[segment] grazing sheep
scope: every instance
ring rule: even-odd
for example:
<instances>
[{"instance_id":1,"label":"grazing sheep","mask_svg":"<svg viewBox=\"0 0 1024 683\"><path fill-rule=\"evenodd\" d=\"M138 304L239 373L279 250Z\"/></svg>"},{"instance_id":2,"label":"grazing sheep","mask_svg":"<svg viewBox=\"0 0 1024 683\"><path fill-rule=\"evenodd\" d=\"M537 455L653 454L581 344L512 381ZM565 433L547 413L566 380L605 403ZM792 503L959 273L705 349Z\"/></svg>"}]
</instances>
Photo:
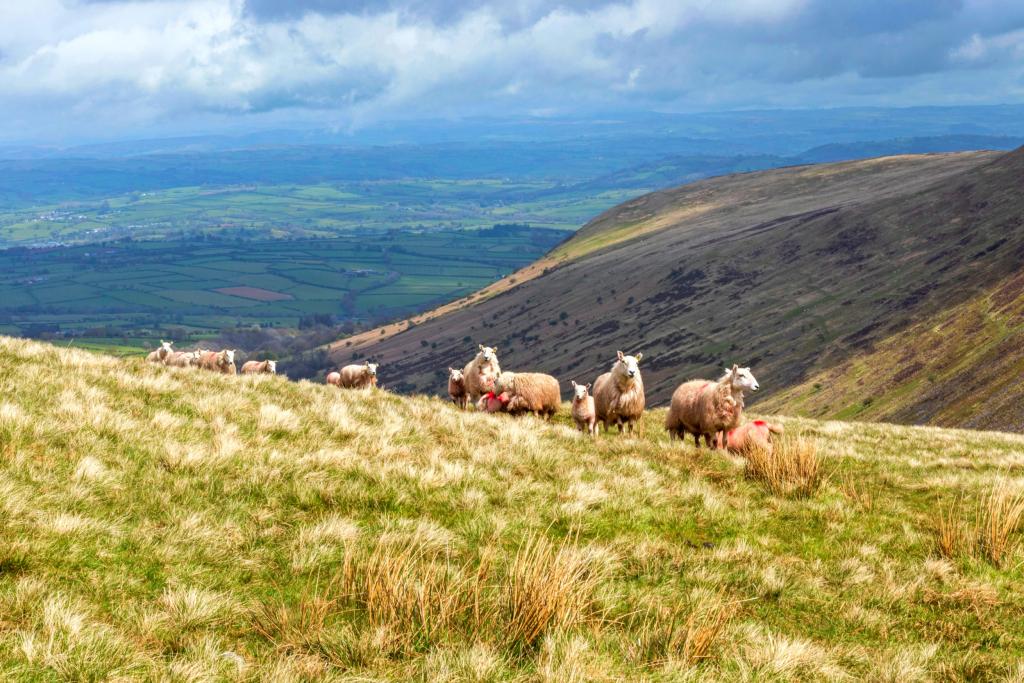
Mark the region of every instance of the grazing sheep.
<instances>
[{"instance_id":1,"label":"grazing sheep","mask_svg":"<svg viewBox=\"0 0 1024 683\"><path fill-rule=\"evenodd\" d=\"M573 393L572 406L572 416L577 429L586 433L591 436L596 436L597 430L597 422L594 398L589 392L592 384L581 385L572 380Z\"/></svg>"},{"instance_id":2,"label":"grazing sheep","mask_svg":"<svg viewBox=\"0 0 1024 683\"><path fill-rule=\"evenodd\" d=\"M489 413L501 412L505 410L510 401L510 397L505 393L496 394L494 391L489 391L481 397L476 406L479 411Z\"/></svg>"},{"instance_id":3,"label":"grazing sheep","mask_svg":"<svg viewBox=\"0 0 1024 683\"><path fill-rule=\"evenodd\" d=\"M469 398L466 391L464 374L460 370L449 367L448 393L452 401L464 411L467 407Z\"/></svg>"},{"instance_id":4,"label":"grazing sheep","mask_svg":"<svg viewBox=\"0 0 1024 683\"><path fill-rule=\"evenodd\" d=\"M497 378L494 391L500 394L508 394L509 400L506 411L514 414L530 412L537 416L547 419L556 414L561 404L561 397L558 379L544 373L522 372L502 372Z\"/></svg>"},{"instance_id":5,"label":"grazing sheep","mask_svg":"<svg viewBox=\"0 0 1024 683\"><path fill-rule=\"evenodd\" d=\"M168 356L166 363L168 366L179 367L193 367L197 365L203 351L177 351Z\"/></svg>"},{"instance_id":6,"label":"grazing sheep","mask_svg":"<svg viewBox=\"0 0 1024 683\"><path fill-rule=\"evenodd\" d=\"M244 363L241 369L241 374L276 374L276 360L265 360L263 361L248 361Z\"/></svg>"},{"instance_id":7,"label":"grazing sheep","mask_svg":"<svg viewBox=\"0 0 1024 683\"><path fill-rule=\"evenodd\" d=\"M628 356L617 350L617 359L610 371L599 376L593 384L596 419L602 423L606 433L610 424L617 425L621 434L624 427L631 435L634 431L634 425L642 418L645 406L645 396L644 387L638 364L643 356L642 352L632 356Z\"/></svg>"},{"instance_id":8,"label":"grazing sheep","mask_svg":"<svg viewBox=\"0 0 1024 683\"><path fill-rule=\"evenodd\" d=\"M378 364L366 361L362 364L353 364L347 365L341 368L338 386L345 388L356 389L367 389L376 386L377 382L377 372Z\"/></svg>"},{"instance_id":9,"label":"grazing sheep","mask_svg":"<svg viewBox=\"0 0 1024 683\"><path fill-rule=\"evenodd\" d=\"M770 456L773 451L773 443L772 434L783 434L783 426L772 424L762 420L754 420L726 433L726 446L730 452L743 453L752 448L759 448L763 450Z\"/></svg>"},{"instance_id":10,"label":"grazing sheep","mask_svg":"<svg viewBox=\"0 0 1024 683\"><path fill-rule=\"evenodd\" d=\"M326 384L341 387L341 375L338 371L333 371L328 373L326 377Z\"/></svg>"},{"instance_id":11,"label":"grazing sheep","mask_svg":"<svg viewBox=\"0 0 1024 683\"><path fill-rule=\"evenodd\" d=\"M702 435L709 447L718 448L723 444L718 434L734 429L739 425L742 413L742 405L737 397L742 395L744 388L756 389L757 384L748 370L744 375L735 364L719 382L704 380L691 380L680 385L673 393L665 424L671 438L685 439L686 434L693 434L698 448Z\"/></svg>"},{"instance_id":12,"label":"grazing sheep","mask_svg":"<svg viewBox=\"0 0 1024 683\"><path fill-rule=\"evenodd\" d=\"M147 362L155 363L166 364L169 356L174 353L172 346L173 342L167 342L161 339L159 348L149 353L146 358Z\"/></svg>"},{"instance_id":13,"label":"grazing sheep","mask_svg":"<svg viewBox=\"0 0 1024 683\"><path fill-rule=\"evenodd\" d=\"M205 351L201 353L199 361L199 367L208 370L224 374L236 375L236 367L234 363L234 358L235 350L223 350L219 351Z\"/></svg>"},{"instance_id":14,"label":"grazing sheep","mask_svg":"<svg viewBox=\"0 0 1024 683\"><path fill-rule=\"evenodd\" d=\"M464 368L462 372L464 380L466 393L470 401L476 403L482 395L493 389L494 380L501 374L496 347L486 347L479 344L479 350L476 356Z\"/></svg>"}]
</instances>

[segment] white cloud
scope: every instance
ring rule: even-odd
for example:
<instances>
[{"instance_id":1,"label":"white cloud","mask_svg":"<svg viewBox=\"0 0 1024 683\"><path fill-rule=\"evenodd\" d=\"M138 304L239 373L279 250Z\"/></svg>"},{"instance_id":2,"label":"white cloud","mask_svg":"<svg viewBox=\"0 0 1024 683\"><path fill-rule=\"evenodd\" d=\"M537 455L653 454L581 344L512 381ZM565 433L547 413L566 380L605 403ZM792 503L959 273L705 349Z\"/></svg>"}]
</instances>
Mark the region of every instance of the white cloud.
<instances>
[{"instance_id":1,"label":"white cloud","mask_svg":"<svg viewBox=\"0 0 1024 683\"><path fill-rule=\"evenodd\" d=\"M327 12L331 2L312 0L304 12L301 2L262 0L259 13L239 0L175 0L125 1L37 0L32 3L0 3L0 112L17 125L90 127L139 125L208 115L255 116L277 111L304 112L344 124L379 118L632 107L708 107L834 104L844 100L870 103L887 79L911 79L916 93L926 90L949 69L985 69L992 82L975 84L977 98L985 98L983 85L1018 83L1024 61L1024 11L998 9L996 0L910 0L889 16L889 4L875 0L609 0L602 3L572 2L555 5L537 0L511 2L395 0L389 6L366 3L353 12ZM935 86L935 99L948 99L950 94ZM860 22L859 30L845 31L851 20Z\"/></svg>"}]
</instances>

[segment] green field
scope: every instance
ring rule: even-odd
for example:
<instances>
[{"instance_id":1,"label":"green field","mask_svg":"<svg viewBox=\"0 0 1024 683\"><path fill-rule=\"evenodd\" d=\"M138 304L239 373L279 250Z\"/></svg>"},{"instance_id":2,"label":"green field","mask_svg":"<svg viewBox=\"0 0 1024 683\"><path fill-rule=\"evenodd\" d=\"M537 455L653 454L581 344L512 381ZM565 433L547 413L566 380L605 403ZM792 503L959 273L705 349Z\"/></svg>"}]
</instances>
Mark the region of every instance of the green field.
<instances>
[{"instance_id":1,"label":"green field","mask_svg":"<svg viewBox=\"0 0 1024 683\"><path fill-rule=\"evenodd\" d=\"M195 186L117 195L102 199L70 201L28 207L0 206L0 246L82 243L126 237L141 239L181 239L197 234L216 234L254 238L300 238L333 237L359 232L383 232L394 229L478 229L498 223L524 223L574 230L600 212L650 188L643 186L599 192L547 180L516 181L411 179L402 181L374 181L304 185L242 185L212 188Z\"/></svg>"},{"instance_id":2,"label":"green field","mask_svg":"<svg viewBox=\"0 0 1024 683\"><path fill-rule=\"evenodd\" d=\"M150 330L172 323L202 335L225 327L251 325L294 327L302 316L327 313L337 318L378 321L470 293L538 258L567 235L562 231L508 226L495 229L367 232L347 238L287 240L170 242L162 241L123 241L45 249L10 249L0 252L0 324L10 333L30 335L48 331L102 338L147 337Z\"/></svg>"}]
</instances>

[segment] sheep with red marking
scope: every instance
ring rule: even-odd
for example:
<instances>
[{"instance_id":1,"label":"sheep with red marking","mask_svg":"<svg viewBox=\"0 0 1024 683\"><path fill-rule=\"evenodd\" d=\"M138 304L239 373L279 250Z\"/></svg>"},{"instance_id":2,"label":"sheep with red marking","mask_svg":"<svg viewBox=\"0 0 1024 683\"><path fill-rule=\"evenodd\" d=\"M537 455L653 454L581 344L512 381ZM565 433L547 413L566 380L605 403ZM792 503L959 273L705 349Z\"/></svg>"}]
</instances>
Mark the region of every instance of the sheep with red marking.
<instances>
[{"instance_id":1,"label":"sheep with red marking","mask_svg":"<svg viewBox=\"0 0 1024 683\"><path fill-rule=\"evenodd\" d=\"M558 380L551 375L533 372L503 372L497 378L494 391L498 394L507 394L510 400L504 411L514 414L529 412L548 420L556 414L561 404L561 394Z\"/></svg>"},{"instance_id":2,"label":"sheep with red marking","mask_svg":"<svg viewBox=\"0 0 1024 683\"><path fill-rule=\"evenodd\" d=\"M770 423L763 420L752 420L726 433L726 447L731 452L742 454L753 448L761 449L771 456L773 450L773 434L783 434L783 426Z\"/></svg>"},{"instance_id":3,"label":"sheep with red marking","mask_svg":"<svg viewBox=\"0 0 1024 683\"><path fill-rule=\"evenodd\" d=\"M236 368L234 360L235 350L222 350L220 351L206 351L201 353L199 360L199 367L215 372L232 375L236 374Z\"/></svg>"},{"instance_id":4,"label":"sheep with red marking","mask_svg":"<svg viewBox=\"0 0 1024 683\"><path fill-rule=\"evenodd\" d=\"M496 347L486 347L479 344L479 350L475 357L464 367L462 372L467 396L469 401L476 403L480 397L493 389L495 380L501 373Z\"/></svg>"},{"instance_id":5,"label":"sheep with red marking","mask_svg":"<svg viewBox=\"0 0 1024 683\"><path fill-rule=\"evenodd\" d=\"M672 439L685 439L686 434L693 434L698 448L702 436L709 447L716 448L722 444L717 435L736 428L741 423L742 405L737 397L742 398L742 391L747 388L756 390L757 384L748 368L742 369L735 365L717 382L706 380L692 380L679 385L673 394L666 418L665 426Z\"/></svg>"}]
</instances>

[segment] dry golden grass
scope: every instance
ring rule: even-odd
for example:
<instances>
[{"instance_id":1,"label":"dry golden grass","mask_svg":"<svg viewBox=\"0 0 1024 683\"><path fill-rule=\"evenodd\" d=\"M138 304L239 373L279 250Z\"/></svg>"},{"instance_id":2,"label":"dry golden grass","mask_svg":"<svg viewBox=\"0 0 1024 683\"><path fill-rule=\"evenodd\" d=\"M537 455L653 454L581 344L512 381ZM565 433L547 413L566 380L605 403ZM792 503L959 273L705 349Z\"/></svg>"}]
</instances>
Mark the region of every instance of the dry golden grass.
<instances>
[{"instance_id":1,"label":"dry golden grass","mask_svg":"<svg viewBox=\"0 0 1024 683\"><path fill-rule=\"evenodd\" d=\"M506 612L507 627L506 636L510 642L530 646L549 630L570 628L587 618L595 604L595 593L603 577L601 569L594 559L576 547L567 539L561 543L553 543L541 534L535 534L527 539L512 561L506 584L507 595Z\"/></svg>"},{"instance_id":2,"label":"dry golden grass","mask_svg":"<svg viewBox=\"0 0 1024 683\"><path fill-rule=\"evenodd\" d=\"M1021 463L1024 439L1014 435L772 418L817 447L796 449L780 440L776 493L759 479L744 476L739 459L669 443L664 433L651 429L642 437L581 439L561 414L553 424L460 412L441 400L347 391L274 377L243 379L153 366L0 337L0 680L332 681L341 680L535 681L804 680L993 680L1012 677L1024 646L1024 618L1015 589L1024 579L1013 519L1020 507L1004 477ZM937 558L931 529L937 503L961 494L971 506L956 513L973 544L999 550L1000 564ZM821 459L840 485L821 487Z\"/></svg>"},{"instance_id":3,"label":"dry golden grass","mask_svg":"<svg viewBox=\"0 0 1024 683\"><path fill-rule=\"evenodd\" d=\"M950 506L938 512L933 529L936 549L940 555L949 559L964 557L984 559L996 567L1002 567L1008 557L1013 555L1020 542L1018 531L1024 518L1024 491L1007 479L1002 478L995 481L985 493L979 498L973 520L965 523L964 504L962 497L958 497Z\"/></svg>"},{"instance_id":4,"label":"dry golden grass","mask_svg":"<svg viewBox=\"0 0 1024 683\"><path fill-rule=\"evenodd\" d=\"M809 497L817 491L824 479L816 441L807 437L787 435L776 440L772 452L754 445L745 452L745 472L747 477L760 483L774 495L798 498Z\"/></svg>"}]
</instances>

